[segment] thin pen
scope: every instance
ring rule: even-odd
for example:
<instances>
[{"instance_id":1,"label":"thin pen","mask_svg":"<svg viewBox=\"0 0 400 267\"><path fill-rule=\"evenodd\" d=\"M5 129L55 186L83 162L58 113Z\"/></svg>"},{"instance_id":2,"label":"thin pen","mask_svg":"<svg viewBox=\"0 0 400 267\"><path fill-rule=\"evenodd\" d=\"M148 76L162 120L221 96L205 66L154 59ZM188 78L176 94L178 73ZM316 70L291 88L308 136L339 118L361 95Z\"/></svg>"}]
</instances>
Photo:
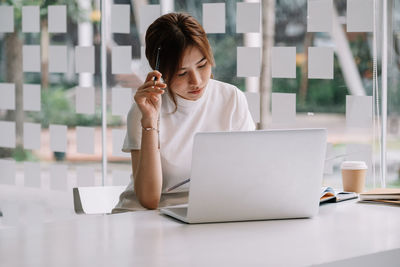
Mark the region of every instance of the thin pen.
<instances>
[{"instance_id":1,"label":"thin pen","mask_svg":"<svg viewBox=\"0 0 400 267\"><path fill-rule=\"evenodd\" d=\"M157 50L156 59L156 63L155 70L159 71L160 59L160 55L161 47L158 47ZM156 76L154 76L153 79L153 81L156 81Z\"/></svg>"}]
</instances>

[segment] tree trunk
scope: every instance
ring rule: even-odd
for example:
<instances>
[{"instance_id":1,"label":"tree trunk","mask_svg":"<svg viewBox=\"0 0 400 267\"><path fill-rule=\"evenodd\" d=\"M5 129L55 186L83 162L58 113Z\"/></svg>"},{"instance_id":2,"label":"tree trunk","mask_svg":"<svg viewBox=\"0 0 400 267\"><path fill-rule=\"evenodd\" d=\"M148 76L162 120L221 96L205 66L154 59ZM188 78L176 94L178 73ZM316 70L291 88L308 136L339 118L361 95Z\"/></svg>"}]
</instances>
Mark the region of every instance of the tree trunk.
<instances>
[{"instance_id":1,"label":"tree trunk","mask_svg":"<svg viewBox=\"0 0 400 267\"><path fill-rule=\"evenodd\" d=\"M270 103L272 87L271 66L271 54L272 48L274 44L275 20L275 0L263 0L262 3L262 61L260 83L260 109L261 107L260 116L260 129L265 129L270 121Z\"/></svg>"},{"instance_id":2,"label":"tree trunk","mask_svg":"<svg viewBox=\"0 0 400 267\"><path fill-rule=\"evenodd\" d=\"M22 41L19 39L17 31L6 35L5 39L6 59L6 80L7 82L15 84L15 111L8 111L6 116L7 120L14 121L15 119L16 127L16 147L22 148L23 140L23 126L24 116L22 102L23 79L22 62Z\"/></svg>"},{"instance_id":3,"label":"tree trunk","mask_svg":"<svg viewBox=\"0 0 400 267\"><path fill-rule=\"evenodd\" d=\"M47 19L42 19L41 22L41 35L40 39L41 45L41 81L42 89L45 90L48 88L49 84L48 60L48 51L49 41L48 24Z\"/></svg>"},{"instance_id":4,"label":"tree trunk","mask_svg":"<svg viewBox=\"0 0 400 267\"><path fill-rule=\"evenodd\" d=\"M314 33L309 32L311 33L306 33L304 41L304 57L301 68L301 79L300 83L299 96L300 102L301 104L305 104L307 94L308 86L308 48L312 45L314 34Z\"/></svg>"}]
</instances>

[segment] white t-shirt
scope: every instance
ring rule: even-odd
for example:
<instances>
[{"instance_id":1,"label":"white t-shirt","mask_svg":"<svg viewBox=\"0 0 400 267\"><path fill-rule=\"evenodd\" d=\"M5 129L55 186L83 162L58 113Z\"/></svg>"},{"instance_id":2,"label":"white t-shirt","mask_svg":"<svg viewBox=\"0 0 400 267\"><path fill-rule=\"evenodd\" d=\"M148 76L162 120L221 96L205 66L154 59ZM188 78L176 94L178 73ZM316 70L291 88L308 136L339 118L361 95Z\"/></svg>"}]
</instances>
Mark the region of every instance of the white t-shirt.
<instances>
[{"instance_id":1,"label":"white t-shirt","mask_svg":"<svg viewBox=\"0 0 400 267\"><path fill-rule=\"evenodd\" d=\"M193 141L195 133L199 132L255 130L255 125L249 111L247 101L244 93L234 86L226 83L210 79L201 98L195 101L187 100L177 96L177 110L174 114L175 105L170 97L167 93L163 94L160 115L159 131L160 153L162 167L163 183L162 193L165 193L166 188L176 184L190 177L190 173ZM142 129L141 122L141 113L136 104L133 104L128 114L127 125L127 132L123 146L122 151L129 152L132 150L140 150ZM181 191L187 191L188 185L181 187ZM126 190L133 189L133 180Z\"/></svg>"}]
</instances>

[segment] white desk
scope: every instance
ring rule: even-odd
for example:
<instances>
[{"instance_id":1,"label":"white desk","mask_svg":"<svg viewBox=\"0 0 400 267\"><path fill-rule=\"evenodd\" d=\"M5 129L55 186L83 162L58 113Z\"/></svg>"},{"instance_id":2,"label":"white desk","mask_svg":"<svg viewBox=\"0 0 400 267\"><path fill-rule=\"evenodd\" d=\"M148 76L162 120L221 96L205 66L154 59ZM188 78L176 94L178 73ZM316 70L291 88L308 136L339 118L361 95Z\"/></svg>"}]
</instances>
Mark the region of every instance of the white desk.
<instances>
[{"instance_id":1,"label":"white desk","mask_svg":"<svg viewBox=\"0 0 400 267\"><path fill-rule=\"evenodd\" d=\"M150 211L100 216L82 215L78 219L21 228L15 228L0 230L0 266L159 266L300 266L325 263L400 248L400 207L359 204L352 200L341 203L324 205L320 207L319 215L312 219L285 220L189 225L178 222L155 211Z\"/></svg>"}]
</instances>

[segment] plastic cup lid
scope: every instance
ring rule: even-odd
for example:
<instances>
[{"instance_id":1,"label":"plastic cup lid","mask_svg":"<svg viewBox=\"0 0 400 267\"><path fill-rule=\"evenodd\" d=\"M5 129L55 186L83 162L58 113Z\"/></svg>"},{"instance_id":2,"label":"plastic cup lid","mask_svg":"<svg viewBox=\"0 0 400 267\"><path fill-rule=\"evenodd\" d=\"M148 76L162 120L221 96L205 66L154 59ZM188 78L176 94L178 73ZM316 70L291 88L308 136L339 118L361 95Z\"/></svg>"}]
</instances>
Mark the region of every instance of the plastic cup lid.
<instances>
[{"instance_id":1,"label":"plastic cup lid","mask_svg":"<svg viewBox=\"0 0 400 267\"><path fill-rule=\"evenodd\" d=\"M341 169L356 170L369 169L364 161L343 161L341 165Z\"/></svg>"}]
</instances>

